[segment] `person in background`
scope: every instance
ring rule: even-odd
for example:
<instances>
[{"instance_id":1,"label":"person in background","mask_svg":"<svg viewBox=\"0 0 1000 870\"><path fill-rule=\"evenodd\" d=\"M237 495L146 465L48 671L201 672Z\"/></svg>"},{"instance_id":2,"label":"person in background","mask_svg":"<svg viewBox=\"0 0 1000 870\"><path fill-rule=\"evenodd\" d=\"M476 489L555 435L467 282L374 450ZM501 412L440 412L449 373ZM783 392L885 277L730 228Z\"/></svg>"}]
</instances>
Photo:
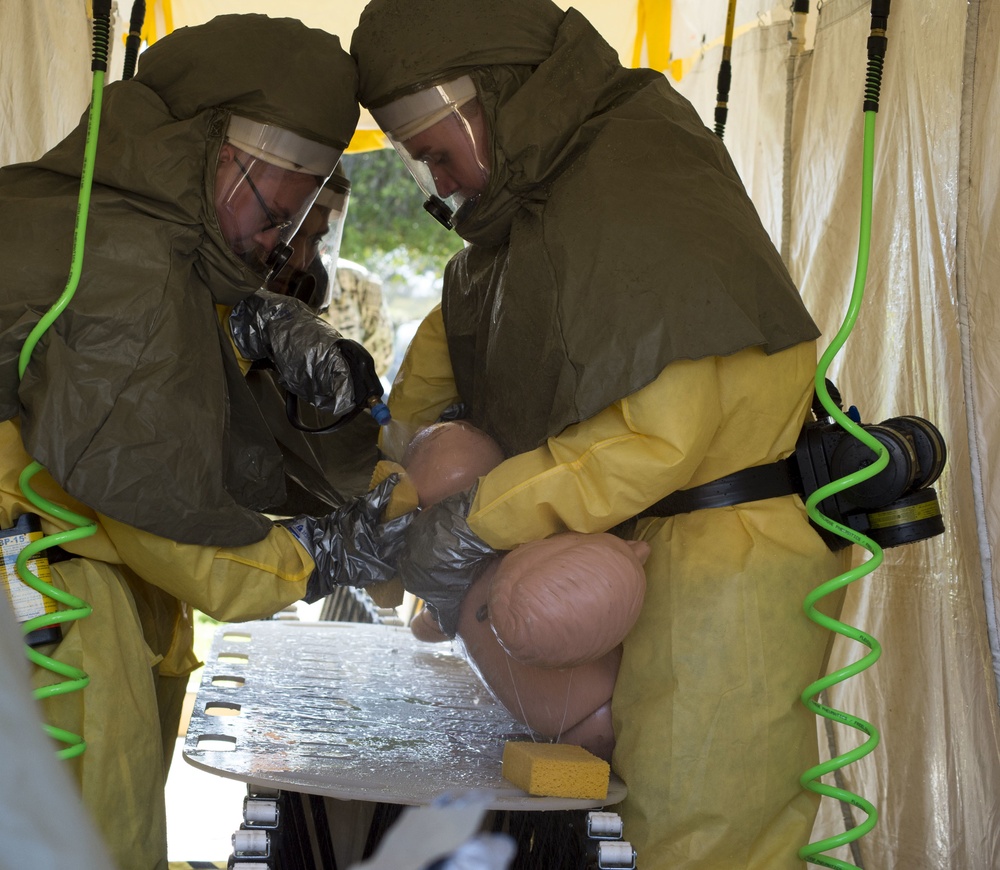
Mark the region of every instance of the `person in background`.
<instances>
[{"instance_id":1,"label":"person in background","mask_svg":"<svg viewBox=\"0 0 1000 870\"><path fill-rule=\"evenodd\" d=\"M643 870L771 870L800 867L797 850L808 841L818 799L797 782L817 758L816 726L798 695L823 669L831 636L801 612L805 594L843 569L843 557L828 550L782 469L811 407L818 332L745 191L725 147L660 73L627 68L581 13L546 0L370 0L350 43L359 68L359 95L427 195L427 211L469 243L445 268L442 302L419 327L388 398L398 436L381 438L391 459L418 429L444 419L466 419L498 441L506 459L469 488L422 511L409 527L398 567L404 587L426 601L444 633L453 634L464 593L494 555L565 531L615 534L649 543L646 596L637 622L626 637L611 706L617 740L612 764L629 789L620 813ZM742 494L720 505L710 494L735 482Z\"/></svg>"},{"instance_id":2,"label":"person in background","mask_svg":"<svg viewBox=\"0 0 1000 870\"><path fill-rule=\"evenodd\" d=\"M131 870L167 870L163 781L188 674L198 663L191 648L193 607L225 622L265 617L304 597L316 601L338 584L363 585L392 577L392 552L409 518L383 523L380 517L395 481L329 512L277 521L264 512L286 499L281 455L243 377L254 360L268 359L287 390L333 414L345 414L366 402L374 365L360 346L345 340L302 303L259 289L279 271L290 252L288 244L353 135L358 115L355 66L336 37L291 19L230 15L174 32L143 52L135 78L105 88L82 271L76 293L31 349L21 377L18 360L29 333L57 298L69 275L87 122L35 162L0 169L0 247L12 264L0 279L0 529L34 513L46 535L75 525L60 509L76 512L93 533L47 550L54 586L83 600L93 610L37 649L90 677L85 689L47 698L40 707L44 721L85 740L85 751L65 763L80 785L82 799L117 866ZM55 506L42 509L18 479L34 459L42 466L29 486ZM35 666L32 677L36 687L61 682L51 670Z\"/></svg>"},{"instance_id":3,"label":"person in background","mask_svg":"<svg viewBox=\"0 0 1000 870\"><path fill-rule=\"evenodd\" d=\"M340 257L336 262L334 274L333 290L328 307L321 312L325 319L344 335L363 344L372 356L377 371L383 378L391 366L394 352L394 339L393 324L383 292L382 281L377 275L358 263Z\"/></svg>"}]
</instances>

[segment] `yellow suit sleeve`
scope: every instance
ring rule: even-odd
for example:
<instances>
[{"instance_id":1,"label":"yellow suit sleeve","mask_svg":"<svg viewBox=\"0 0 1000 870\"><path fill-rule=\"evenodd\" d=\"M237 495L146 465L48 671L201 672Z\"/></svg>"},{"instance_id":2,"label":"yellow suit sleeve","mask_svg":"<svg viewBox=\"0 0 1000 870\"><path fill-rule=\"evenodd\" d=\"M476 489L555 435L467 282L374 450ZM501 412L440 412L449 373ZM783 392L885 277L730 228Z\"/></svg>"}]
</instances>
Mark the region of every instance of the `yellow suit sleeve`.
<instances>
[{"instance_id":1,"label":"yellow suit sleeve","mask_svg":"<svg viewBox=\"0 0 1000 870\"><path fill-rule=\"evenodd\" d=\"M380 432L380 448L389 459L400 462L404 450L419 429L436 422L446 408L460 401L455 384L440 304L427 315L418 328L407 350L389 395L388 406L393 420Z\"/></svg>"},{"instance_id":2,"label":"yellow suit sleeve","mask_svg":"<svg viewBox=\"0 0 1000 870\"><path fill-rule=\"evenodd\" d=\"M534 450L509 458L482 479L468 520L471 529L491 546L501 551L566 530L588 533L604 531L631 517L674 490L708 481L691 479L704 463L707 451L722 420L722 411L716 357L693 361L677 361L668 366L655 381L589 419L573 425Z\"/></svg>"},{"instance_id":3,"label":"yellow suit sleeve","mask_svg":"<svg viewBox=\"0 0 1000 870\"><path fill-rule=\"evenodd\" d=\"M243 547L223 548L177 543L102 516L101 522L124 562L140 577L220 621L245 621L269 616L303 597L315 564L306 551L285 528L276 526L263 540Z\"/></svg>"}]
</instances>

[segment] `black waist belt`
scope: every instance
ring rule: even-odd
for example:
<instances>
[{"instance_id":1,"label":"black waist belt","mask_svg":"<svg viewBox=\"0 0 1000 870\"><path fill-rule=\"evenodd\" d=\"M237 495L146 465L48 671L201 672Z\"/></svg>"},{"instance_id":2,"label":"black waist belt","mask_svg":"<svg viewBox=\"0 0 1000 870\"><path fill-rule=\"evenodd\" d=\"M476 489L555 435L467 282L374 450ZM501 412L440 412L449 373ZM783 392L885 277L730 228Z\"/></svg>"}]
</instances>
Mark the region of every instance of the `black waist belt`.
<instances>
[{"instance_id":1,"label":"black waist belt","mask_svg":"<svg viewBox=\"0 0 1000 870\"><path fill-rule=\"evenodd\" d=\"M748 468L691 489L676 491L638 514L639 518L651 516L667 517L703 509L717 508L804 492L797 466L789 458L766 465Z\"/></svg>"}]
</instances>

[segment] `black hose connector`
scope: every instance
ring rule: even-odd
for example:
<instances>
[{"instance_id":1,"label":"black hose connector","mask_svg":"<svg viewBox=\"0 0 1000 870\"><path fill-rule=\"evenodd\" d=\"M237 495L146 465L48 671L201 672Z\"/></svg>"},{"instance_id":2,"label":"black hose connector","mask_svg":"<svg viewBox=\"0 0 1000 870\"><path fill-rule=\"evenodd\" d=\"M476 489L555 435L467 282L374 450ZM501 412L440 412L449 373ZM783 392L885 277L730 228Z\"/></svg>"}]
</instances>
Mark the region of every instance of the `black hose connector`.
<instances>
[{"instance_id":1,"label":"black hose connector","mask_svg":"<svg viewBox=\"0 0 1000 870\"><path fill-rule=\"evenodd\" d=\"M723 138L728 114L728 101L732 75L731 63L727 58L721 62L717 82L717 104L714 115L715 123L714 131L719 138Z\"/></svg>"},{"instance_id":2,"label":"black hose connector","mask_svg":"<svg viewBox=\"0 0 1000 870\"><path fill-rule=\"evenodd\" d=\"M92 71L107 72L110 40L111 0L96 0L93 4L93 38Z\"/></svg>"},{"instance_id":3,"label":"black hose connector","mask_svg":"<svg viewBox=\"0 0 1000 870\"><path fill-rule=\"evenodd\" d=\"M868 62L866 76L863 112L877 112L884 58L887 50L887 23L890 7L890 0L872 0L871 9L871 32L867 42Z\"/></svg>"},{"instance_id":4,"label":"black hose connector","mask_svg":"<svg viewBox=\"0 0 1000 870\"><path fill-rule=\"evenodd\" d=\"M792 8L793 14L808 14L809 10L809 0L794 0Z\"/></svg>"},{"instance_id":5,"label":"black hose connector","mask_svg":"<svg viewBox=\"0 0 1000 870\"><path fill-rule=\"evenodd\" d=\"M130 80L135 73L141 40L141 33L145 17L146 5L144 0L135 0L132 7L129 32L125 42L125 54L122 80Z\"/></svg>"}]
</instances>

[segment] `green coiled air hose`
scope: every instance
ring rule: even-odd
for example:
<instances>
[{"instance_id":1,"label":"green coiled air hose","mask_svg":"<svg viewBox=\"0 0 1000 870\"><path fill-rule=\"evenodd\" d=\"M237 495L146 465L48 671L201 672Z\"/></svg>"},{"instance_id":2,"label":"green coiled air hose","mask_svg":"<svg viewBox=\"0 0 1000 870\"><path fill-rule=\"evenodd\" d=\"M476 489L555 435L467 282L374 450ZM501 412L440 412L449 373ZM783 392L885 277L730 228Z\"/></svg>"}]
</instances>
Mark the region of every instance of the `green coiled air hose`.
<instances>
[{"instance_id":1,"label":"green coiled air hose","mask_svg":"<svg viewBox=\"0 0 1000 870\"><path fill-rule=\"evenodd\" d=\"M886 47L885 35L890 0L875 0L872 4L872 26L868 44L868 62L864 106L864 146L861 220L858 259L850 304L843 325L819 361L815 379L816 394L834 421L867 446L877 457L871 465L817 490L805 502L810 518L822 527L863 547L871 553L871 558L861 565L821 585L806 598L803 607L809 618L828 629L863 644L870 650L863 658L811 684L801 695L802 702L815 714L854 728L867 736L861 745L805 772L799 779L803 787L820 795L840 800L865 812L868 816L863 822L839 835L811 843L799 850L799 857L810 863L839 870L857 870L857 866L820 853L853 843L875 827L879 815L873 804L852 792L821 782L821 776L837 771L869 754L879 743L879 733L873 725L853 715L833 708L816 700L821 693L872 666L881 655L881 647L876 639L858 629L831 618L816 609L818 600L877 570L883 559L882 547L867 537L826 517L816 508L823 500L874 476L889 464L888 451L881 443L846 415L830 397L825 376L832 360L843 346L854 326L862 303L870 248L874 166L874 139L882 68Z\"/></svg>"},{"instance_id":2,"label":"green coiled air hose","mask_svg":"<svg viewBox=\"0 0 1000 870\"><path fill-rule=\"evenodd\" d=\"M27 337L19 356L18 375L23 378L33 351L41 337L69 304L79 284L95 162L104 82L108 57L111 5L110 0L98 0L94 5L93 56L93 83L70 272L64 291ZM45 549L93 535L97 529L96 523L43 498L30 487L30 479L42 469L41 463L32 462L20 473L19 484L26 498L41 511L75 527L33 542L18 554L16 569L21 581L62 605L63 609L31 619L22 625L24 634L58 623L64 625L88 616L93 611L88 603L43 581L28 568L28 561ZM55 674L60 681L34 690L35 699L43 699L81 690L89 683L89 676L78 668L58 661L26 645L27 657L36 665ZM46 733L65 746L56 753L62 760L79 756L86 750L86 743L80 735L45 724Z\"/></svg>"}]
</instances>

